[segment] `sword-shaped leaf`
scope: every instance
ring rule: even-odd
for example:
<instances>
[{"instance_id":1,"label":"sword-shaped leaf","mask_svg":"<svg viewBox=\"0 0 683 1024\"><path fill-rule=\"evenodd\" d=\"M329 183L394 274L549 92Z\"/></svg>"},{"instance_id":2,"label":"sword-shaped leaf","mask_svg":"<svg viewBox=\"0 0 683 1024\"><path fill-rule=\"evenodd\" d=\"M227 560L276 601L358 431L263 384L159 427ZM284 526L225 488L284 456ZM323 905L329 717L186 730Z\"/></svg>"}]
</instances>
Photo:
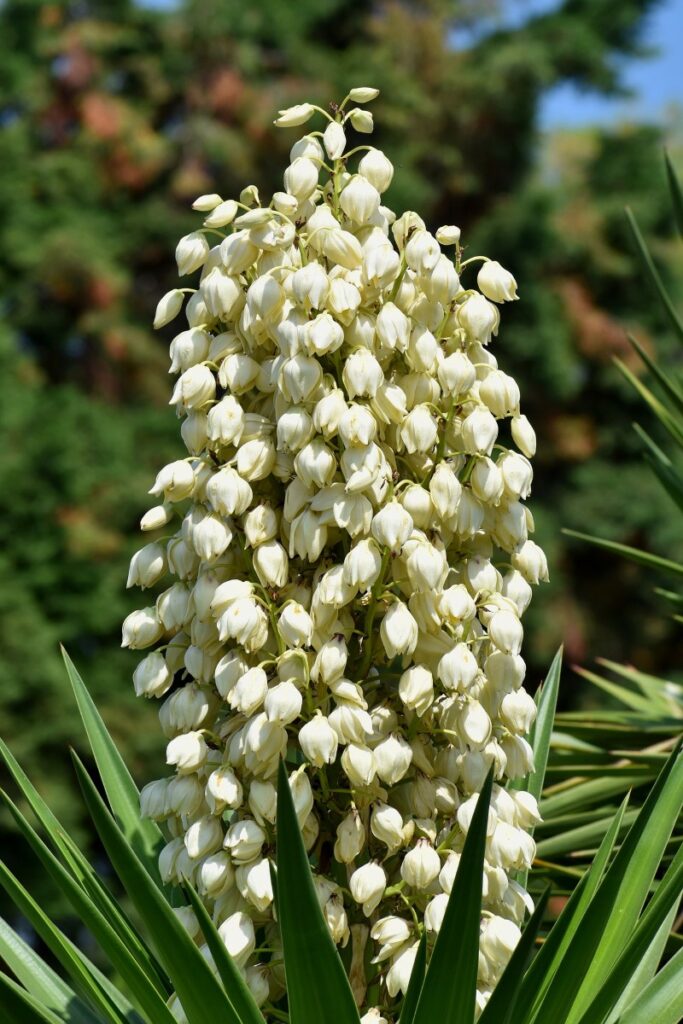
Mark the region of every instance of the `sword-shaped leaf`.
<instances>
[{"instance_id":1,"label":"sword-shaped leaf","mask_svg":"<svg viewBox=\"0 0 683 1024\"><path fill-rule=\"evenodd\" d=\"M348 980L336 948L321 912L295 811L285 767L281 761L279 769L277 812L277 862L278 914L284 950L290 1020L299 1024L359 1024L359 1016Z\"/></svg>"},{"instance_id":2,"label":"sword-shaped leaf","mask_svg":"<svg viewBox=\"0 0 683 1024\"><path fill-rule=\"evenodd\" d=\"M450 897L429 965L412 1024L432 1024L436 1021L446 1021L450 1024L471 1024L474 1019L477 981L483 868L488 817L493 775L490 771L477 803L467 835Z\"/></svg>"}]
</instances>

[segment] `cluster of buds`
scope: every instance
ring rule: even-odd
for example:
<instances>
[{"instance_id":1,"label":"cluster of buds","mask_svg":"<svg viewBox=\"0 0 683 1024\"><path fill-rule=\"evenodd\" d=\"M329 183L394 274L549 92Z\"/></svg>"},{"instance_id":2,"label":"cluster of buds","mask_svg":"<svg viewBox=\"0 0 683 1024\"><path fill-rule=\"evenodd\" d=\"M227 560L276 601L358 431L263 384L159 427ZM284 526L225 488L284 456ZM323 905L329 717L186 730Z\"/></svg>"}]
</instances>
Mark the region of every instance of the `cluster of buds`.
<instances>
[{"instance_id":1,"label":"cluster of buds","mask_svg":"<svg viewBox=\"0 0 683 1024\"><path fill-rule=\"evenodd\" d=\"M269 867L275 849L276 772L283 757L324 916L338 946L351 942L352 982L365 1022L395 1021L423 929L433 938L439 931L476 800L491 766L496 774L488 828L480 943L479 1002L483 1007L519 937L529 897L513 876L531 865L535 846L527 831L540 819L534 797L505 787L533 767L528 734L536 706L523 687L522 616L547 568L525 500L530 492L535 438L514 379L500 369L489 347L499 330L499 304L517 298L514 277L485 256L464 259L457 226L441 226L433 235L413 211L398 217L381 201L394 176L391 161L372 145L347 145L347 131L371 132L373 88L357 88L330 114L308 103L283 111L275 124L291 128L321 113L327 125L294 143L283 186L265 206L252 185L236 200L206 194L193 203L204 225L178 242L178 273L198 276L197 287L172 290L158 304L154 327L164 327L184 309L187 325L170 343L173 396L188 456L162 468L150 492L161 502L142 518L142 531L172 531L141 548L132 559L128 584L153 589L157 600L125 619L123 646L148 651L133 674L137 694L164 700L159 713L173 776L149 783L142 792L143 814L165 823L169 840L159 859L164 881L192 880L265 1014L284 996L284 976ZM367 986L382 993L382 1008L367 1006ZM189 930L198 928L188 908L179 911ZM176 579L159 594L166 573Z\"/></svg>"}]
</instances>

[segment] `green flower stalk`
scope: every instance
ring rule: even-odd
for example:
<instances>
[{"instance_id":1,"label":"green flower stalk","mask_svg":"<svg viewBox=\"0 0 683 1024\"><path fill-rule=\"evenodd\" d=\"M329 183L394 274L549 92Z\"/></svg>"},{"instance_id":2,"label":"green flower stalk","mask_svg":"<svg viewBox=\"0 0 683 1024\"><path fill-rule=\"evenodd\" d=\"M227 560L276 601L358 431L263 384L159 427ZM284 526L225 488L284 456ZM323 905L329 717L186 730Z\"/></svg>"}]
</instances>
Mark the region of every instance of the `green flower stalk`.
<instances>
[{"instance_id":1,"label":"green flower stalk","mask_svg":"<svg viewBox=\"0 0 683 1024\"><path fill-rule=\"evenodd\" d=\"M536 708L523 686L522 619L533 585L548 577L545 555L530 537L534 521L524 502L531 490L535 434L520 408L519 388L489 349L499 332L499 304L517 298L513 275L486 257L461 260L460 229L445 225L432 235L416 212L397 217L381 200L393 177L392 163L376 147L347 143L347 131L371 133L373 88L358 88L329 114L308 103L281 112L276 124L289 129L321 115L325 125L295 141L281 190L265 205L252 185L236 200L210 194L193 203L205 221L176 247L179 274L199 276L197 287L173 290L159 301L154 326L162 327L184 311L188 326L171 342L172 399L189 456L162 468L151 491L161 502L142 517L142 530L165 532L132 559L128 584L153 589L169 574L176 579L151 605L128 616L123 627L123 646L149 650L133 674L137 694L164 699L159 712L172 774L143 788L142 810L166 825L170 839L159 860L164 880L193 881L269 1022L276 1020L285 982L269 871L276 840L276 768L283 757L325 919L336 944L349 950L350 978L365 1024L395 1022L421 936L438 934L476 799L492 764L496 779L489 820L479 962L479 1006L484 1006L518 939L529 896L513 877L530 866L535 848L528 831L540 818L532 795L505 787L532 769L532 751L526 739ZM200 933L189 907L177 911L193 935Z\"/></svg>"}]
</instances>

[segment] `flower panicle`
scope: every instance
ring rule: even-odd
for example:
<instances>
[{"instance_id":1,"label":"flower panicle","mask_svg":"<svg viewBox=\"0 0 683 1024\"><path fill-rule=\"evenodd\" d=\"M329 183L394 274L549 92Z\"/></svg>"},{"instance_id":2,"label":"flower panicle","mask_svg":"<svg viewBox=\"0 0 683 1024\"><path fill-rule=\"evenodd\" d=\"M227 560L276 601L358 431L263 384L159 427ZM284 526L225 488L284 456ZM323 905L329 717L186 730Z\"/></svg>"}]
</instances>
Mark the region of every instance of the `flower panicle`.
<instances>
[{"instance_id":1,"label":"flower panicle","mask_svg":"<svg viewBox=\"0 0 683 1024\"><path fill-rule=\"evenodd\" d=\"M178 273L195 282L161 297L153 325L159 329L184 314L186 324L170 343L172 397L187 454L161 469L150 491L158 503L144 515L140 527L153 537L131 560L128 585L154 590L155 598L123 622L123 646L146 652L133 674L137 694L158 699L171 776L151 782L141 791L142 812L166 824L170 838L159 859L165 881L193 881L260 1005L282 998L284 978L268 862L274 854L277 764L286 756L296 812L312 860L319 903L336 944L371 942L374 978L384 985L383 1010L364 1005L366 979L353 977L364 1022L387 1022L407 985L422 931L433 937L441 925L476 800L491 765L495 775L486 851L477 999L483 1007L516 943L530 898L513 877L532 863L538 808L531 794L505 788L533 768L528 736L536 708L524 685L522 618L535 585L549 576L526 501L531 491L535 433L520 406L520 389L494 356L502 304L517 298L515 278L495 260L462 257L459 227L443 224L433 235L414 211L398 216L383 202L395 169L381 150L347 137L373 130L365 107L378 90L359 86L329 113L305 102L280 112L275 124L288 129L322 116L325 128L304 135L293 144L282 187L266 205L252 185L236 199L204 194L192 204L204 223L177 244ZM193 931L192 913L179 914Z\"/></svg>"}]
</instances>

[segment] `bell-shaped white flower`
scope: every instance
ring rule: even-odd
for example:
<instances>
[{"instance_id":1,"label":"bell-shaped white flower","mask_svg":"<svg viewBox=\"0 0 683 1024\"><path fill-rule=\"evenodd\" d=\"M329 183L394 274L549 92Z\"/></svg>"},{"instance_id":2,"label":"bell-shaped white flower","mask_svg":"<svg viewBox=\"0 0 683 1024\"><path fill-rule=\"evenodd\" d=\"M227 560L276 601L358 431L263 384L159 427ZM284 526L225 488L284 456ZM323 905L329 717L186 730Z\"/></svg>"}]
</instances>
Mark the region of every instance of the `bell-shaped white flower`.
<instances>
[{"instance_id":1,"label":"bell-shaped white flower","mask_svg":"<svg viewBox=\"0 0 683 1024\"><path fill-rule=\"evenodd\" d=\"M349 881L349 886L352 896L356 903L361 904L365 916L370 917L379 904L385 890L387 881L385 871L377 862L370 861L353 871Z\"/></svg>"}]
</instances>

